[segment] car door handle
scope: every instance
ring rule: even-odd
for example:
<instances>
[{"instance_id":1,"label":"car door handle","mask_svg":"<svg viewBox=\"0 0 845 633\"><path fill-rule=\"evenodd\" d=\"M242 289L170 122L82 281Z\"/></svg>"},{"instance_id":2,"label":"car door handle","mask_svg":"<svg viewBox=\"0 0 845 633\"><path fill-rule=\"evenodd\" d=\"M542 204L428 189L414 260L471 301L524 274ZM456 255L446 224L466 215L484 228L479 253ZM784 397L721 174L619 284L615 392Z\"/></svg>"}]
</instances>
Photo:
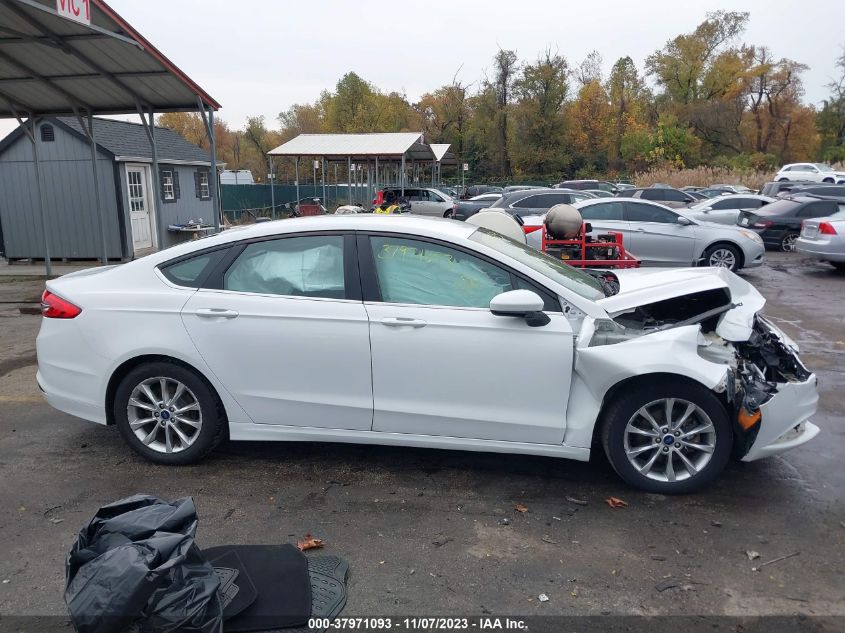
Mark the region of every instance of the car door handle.
<instances>
[{"instance_id":1,"label":"car door handle","mask_svg":"<svg viewBox=\"0 0 845 633\"><path fill-rule=\"evenodd\" d=\"M235 319L240 313L234 310L213 308L207 308L205 309L197 309L195 313L198 317L205 318L216 318Z\"/></svg>"},{"instance_id":2,"label":"car door handle","mask_svg":"<svg viewBox=\"0 0 845 633\"><path fill-rule=\"evenodd\" d=\"M645 232L645 229L641 227L638 227L634 229L636 230L634 231L639 232Z\"/></svg>"},{"instance_id":3,"label":"car door handle","mask_svg":"<svg viewBox=\"0 0 845 633\"><path fill-rule=\"evenodd\" d=\"M389 317L381 320L381 324L391 327L401 327L405 326L415 328L425 327L428 323L426 321L417 319L400 317Z\"/></svg>"}]
</instances>

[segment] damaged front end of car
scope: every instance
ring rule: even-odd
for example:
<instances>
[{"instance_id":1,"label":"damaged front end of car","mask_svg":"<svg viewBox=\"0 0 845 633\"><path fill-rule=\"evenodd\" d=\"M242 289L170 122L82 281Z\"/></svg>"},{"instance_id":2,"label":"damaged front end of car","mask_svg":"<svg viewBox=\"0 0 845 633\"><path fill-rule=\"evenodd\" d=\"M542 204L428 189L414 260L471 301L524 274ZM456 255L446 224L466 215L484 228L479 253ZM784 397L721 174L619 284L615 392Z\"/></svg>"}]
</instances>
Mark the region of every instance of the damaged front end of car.
<instances>
[{"instance_id":1,"label":"damaged front end of car","mask_svg":"<svg viewBox=\"0 0 845 633\"><path fill-rule=\"evenodd\" d=\"M599 301L612 319L593 323L584 351L610 345L622 350L635 340L640 358L649 341L657 351L671 335L675 337L670 349L679 372L707 385L724 402L735 431L734 452L739 459L750 461L783 452L807 442L818 434L819 428L810 422L818 404L817 379L803 364L797 354L797 344L759 313L766 301L750 284L732 273L721 269L685 270L635 274L628 278L623 271L615 271L619 278L620 293ZM722 377L713 384L716 374ZM697 328L695 339L691 328Z\"/></svg>"}]
</instances>

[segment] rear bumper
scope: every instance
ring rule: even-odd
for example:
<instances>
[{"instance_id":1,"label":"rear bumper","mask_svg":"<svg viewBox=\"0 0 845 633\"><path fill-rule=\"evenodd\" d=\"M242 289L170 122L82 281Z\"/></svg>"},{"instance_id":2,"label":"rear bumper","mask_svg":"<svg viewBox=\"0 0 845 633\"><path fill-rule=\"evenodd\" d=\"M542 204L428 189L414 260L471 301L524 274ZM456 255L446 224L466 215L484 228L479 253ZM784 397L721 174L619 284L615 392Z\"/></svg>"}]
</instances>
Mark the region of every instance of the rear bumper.
<instances>
[{"instance_id":1,"label":"rear bumper","mask_svg":"<svg viewBox=\"0 0 845 633\"><path fill-rule=\"evenodd\" d=\"M778 392L768 401L760 407L761 415L760 429L754 443L742 461L752 461L782 453L802 445L815 437L820 431L819 427L810 422L810 418L815 414L818 403L817 378L813 373L805 382L799 382L778 384Z\"/></svg>"},{"instance_id":2,"label":"rear bumper","mask_svg":"<svg viewBox=\"0 0 845 633\"><path fill-rule=\"evenodd\" d=\"M104 399L102 395L102 377L108 360L96 355L85 342L73 320L43 319L36 343L38 365L37 378L38 385L48 403L53 407L65 413L104 425L107 423Z\"/></svg>"},{"instance_id":3,"label":"rear bumper","mask_svg":"<svg viewBox=\"0 0 845 633\"><path fill-rule=\"evenodd\" d=\"M796 243L796 251L802 254L807 255L826 261L841 262L845 262L845 252L840 251L838 252L831 251L829 245L799 237Z\"/></svg>"}]
</instances>

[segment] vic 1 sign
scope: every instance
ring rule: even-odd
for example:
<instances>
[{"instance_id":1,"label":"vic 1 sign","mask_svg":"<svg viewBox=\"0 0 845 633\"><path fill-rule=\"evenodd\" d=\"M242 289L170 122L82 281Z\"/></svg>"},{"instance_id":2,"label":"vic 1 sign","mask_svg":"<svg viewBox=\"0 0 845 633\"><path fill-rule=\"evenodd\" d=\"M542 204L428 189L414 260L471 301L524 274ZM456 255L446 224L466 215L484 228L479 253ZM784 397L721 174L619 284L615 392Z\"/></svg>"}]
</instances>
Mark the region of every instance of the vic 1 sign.
<instances>
[{"instance_id":1,"label":"vic 1 sign","mask_svg":"<svg viewBox=\"0 0 845 633\"><path fill-rule=\"evenodd\" d=\"M62 17L88 25L90 25L91 21L89 0L56 0L56 5L57 13Z\"/></svg>"}]
</instances>

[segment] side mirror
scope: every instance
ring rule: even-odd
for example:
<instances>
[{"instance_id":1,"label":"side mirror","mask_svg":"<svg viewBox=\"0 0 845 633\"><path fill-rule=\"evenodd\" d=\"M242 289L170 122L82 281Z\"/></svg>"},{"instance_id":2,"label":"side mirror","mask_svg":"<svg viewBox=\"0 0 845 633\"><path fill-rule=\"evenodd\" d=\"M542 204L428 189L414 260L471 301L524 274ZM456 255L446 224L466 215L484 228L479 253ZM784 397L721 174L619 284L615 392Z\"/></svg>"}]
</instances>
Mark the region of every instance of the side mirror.
<instances>
[{"instance_id":1,"label":"side mirror","mask_svg":"<svg viewBox=\"0 0 845 633\"><path fill-rule=\"evenodd\" d=\"M688 226L693 224L691 220L690 220L684 216L678 216L677 223L682 226Z\"/></svg>"},{"instance_id":2,"label":"side mirror","mask_svg":"<svg viewBox=\"0 0 845 633\"><path fill-rule=\"evenodd\" d=\"M538 327L546 325L550 322L550 318L543 311L544 303L542 298L534 292L522 289L505 292L493 297L490 303L490 311L497 316L521 317L525 319L527 324L532 327Z\"/></svg>"},{"instance_id":3,"label":"side mirror","mask_svg":"<svg viewBox=\"0 0 845 633\"><path fill-rule=\"evenodd\" d=\"M702 212L707 213L708 213L714 209L711 207L706 207L702 209Z\"/></svg>"}]
</instances>

